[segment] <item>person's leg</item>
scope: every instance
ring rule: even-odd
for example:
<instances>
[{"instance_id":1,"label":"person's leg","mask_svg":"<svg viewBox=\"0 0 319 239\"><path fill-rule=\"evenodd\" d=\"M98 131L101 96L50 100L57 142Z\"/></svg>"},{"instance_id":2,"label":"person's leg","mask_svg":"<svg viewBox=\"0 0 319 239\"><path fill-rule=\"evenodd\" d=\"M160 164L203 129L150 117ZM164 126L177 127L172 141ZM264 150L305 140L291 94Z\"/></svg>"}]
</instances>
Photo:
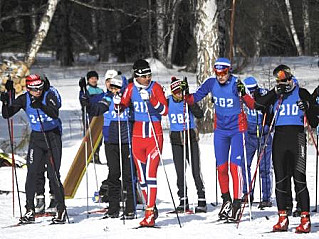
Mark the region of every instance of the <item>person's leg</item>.
<instances>
[{"instance_id":1,"label":"person's leg","mask_svg":"<svg viewBox=\"0 0 319 239\"><path fill-rule=\"evenodd\" d=\"M120 179L119 179L121 174L120 170L119 151L119 145L117 144L106 144L108 145L104 147L107 149L107 153L109 172L107 182L108 182L109 196L109 203L108 216L114 218L119 216L120 204L120 196L121 184Z\"/></svg>"},{"instance_id":2,"label":"person's leg","mask_svg":"<svg viewBox=\"0 0 319 239\"><path fill-rule=\"evenodd\" d=\"M134 216L134 203L133 196L132 181L131 170L130 159L129 148L128 144L122 144L122 160L123 174L122 179L123 177L123 183L124 189L126 192L125 214L126 216L130 216L130 215Z\"/></svg>"},{"instance_id":3,"label":"person's leg","mask_svg":"<svg viewBox=\"0 0 319 239\"><path fill-rule=\"evenodd\" d=\"M271 165L272 165L271 158L272 142L272 138L273 137L269 136L263 155L260 162L260 172L262 184L262 201L264 202L269 202L268 206L271 206L270 201L271 196L272 192L272 180ZM262 140L264 140L265 136L263 136ZM266 203L263 205L267 206L267 204ZM264 145L264 141L261 142L263 142Z\"/></svg>"}]
</instances>

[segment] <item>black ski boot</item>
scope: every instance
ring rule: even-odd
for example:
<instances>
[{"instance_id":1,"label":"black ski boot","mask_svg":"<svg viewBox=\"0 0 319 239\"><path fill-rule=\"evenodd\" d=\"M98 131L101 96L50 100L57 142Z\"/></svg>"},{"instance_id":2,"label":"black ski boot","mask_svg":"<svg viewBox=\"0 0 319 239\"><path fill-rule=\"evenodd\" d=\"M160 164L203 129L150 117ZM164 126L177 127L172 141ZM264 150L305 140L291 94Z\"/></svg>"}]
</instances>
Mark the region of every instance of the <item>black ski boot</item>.
<instances>
[{"instance_id":1,"label":"black ski boot","mask_svg":"<svg viewBox=\"0 0 319 239\"><path fill-rule=\"evenodd\" d=\"M292 214L293 217L301 217L301 208L300 207L296 207L296 209Z\"/></svg>"},{"instance_id":2,"label":"black ski boot","mask_svg":"<svg viewBox=\"0 0 319 239\"><path fill-rule=\"evenodd\" d=\"M61 209L63 210L58 210L58 211L55 217L52 218L52 223L55 224L64 224L66 221L66 209Z\"/></svg>"},{"instance_id":3,"label":"black ski boot","mask_svg":"<svg viewBox=\"0 0 319 239\"><path fill-rule=\"evenodd\" d=\"M45 199L44 195L38 195L37 194L36 199L35 214L44 214L45 212Z\"/></svg>"},{"instance_id":4,"label":"black ski boot","mask_svg":"<svg viewBox=\"0 0 319 239\"><path fill-rule=\"evenodd\" d=\"M187 212L189 210L189 206L188 199L187 197L185 198L180 198L180 203L178 207L176 208L178 212L182 212L180 213L184 212L184 208Z\"/></svg>"},{"instance_id":5,"label":"black ski boot","mask_svg":"<svg viewBox=\"0 0 319 239\"><path fill-rule=\"evenodd\" d=\"M207 211L206 199L204 198L199 198L198 201L198 205L199 206L195 207L195 213L206 213Z\"/></svg>"},{"instance_id":6,"label":"black ski boot","mask_svg":"<svg viewBox=\"0 0 319 239\"><path fill-rule=\"evenodd\" d=\"M232 206L232 212L230 217L228 218L229 222L233 222L237 223L239 221L241 212L241 200L239 199L234 199Z\"/></svg>"},{"instance_id":7,"label":"black ski boot","mask_svg":"<svg viewBox=\"0 0 319 239\"><path fill-rule=\"evenodd\" d=\"M50 203L47 209L46 208L46 212L52 215L55 215L57 212L57 203L55 199L55 197L52 193L50 196Z\"/></svg>"},{"instance_id":8,"label":"black ski boot","mask_svg":"<svg viewBox=\"0 0 319 239\"><path fill-rule=\"evenodd\" d=\"M156 206L156 205L155 203L153 210L154 216L154 220L156 220L157 219L159 214L158 215L158 210Z\"/></svg>"},{"instance_id":9,"label":"black ski boot","mask_svg":"<svg viewBox=\"0 0 319 239\"><path fill-rule=\"evenodd\" d=\"M258 208L262 210L266 207L272 207L272 202L270 201L262 201L261 203L260 201Z\"/></svg>"},{"instance_id":10,"label":"black ski boot","mask_svg":"<svg viewBox=\"0 0 319 239\"><path fill-rule=\"evenodd\" d=\"M229 192L228 193L222 194L223 202L220 212L218 214L219 219L222 220L227 220L229 216L229 212L230 212L232 208L232 204L231 199Z\"/></svg>"},{"instance_id":11,"label":"black ski boot","mask_svg":"<svg viewBox=\"0 0 319 239\"><path fill-rule=\"evenodd\" d=\"M34 223L35 221L35 214L34 210L30 209L27 209L27 210L24 216L21 218L19 220L21 224L27 224Z\"/></svg>"}]
</instances>

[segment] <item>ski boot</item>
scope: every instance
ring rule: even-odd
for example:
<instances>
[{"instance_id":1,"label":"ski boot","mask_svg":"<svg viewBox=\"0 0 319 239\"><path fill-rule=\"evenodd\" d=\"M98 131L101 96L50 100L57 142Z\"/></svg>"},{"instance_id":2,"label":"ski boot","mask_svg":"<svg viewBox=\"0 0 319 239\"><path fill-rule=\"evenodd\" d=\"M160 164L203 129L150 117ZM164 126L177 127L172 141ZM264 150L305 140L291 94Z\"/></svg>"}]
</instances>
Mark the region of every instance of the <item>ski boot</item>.
<instances>
[{"instance_id":1,"label":"ski boot","mask_svg":"<svg viewBox=\"0 0 319 239\"><path fill-rule=\"evenodd\" d=\"M183 210L187 211L189 210L189 206L188 199L187 197L185 198L180 198L180 203L178 207L176 208L177 212L182 213L185 211Z\"/></svg>"},{"instance_id":2,"label":"ski boot","mask_svg":"<svg viewBox=\"0 0 319 239\"><path fill-rule=\"evenodd\" d=\"M66 221L66 210L65 208L61 210L58 210L58 211L55 217L52 218L52 223L55 224L64 224Z\"/></svg>"},{"instance_id":3,"label":"ski boot","mask_svg":"<svg viewBox=\"0 0 319 239\"><path fill-rule=\"evenodd\" d=\"M207 211L206 199L204 198L199 198L198 200L198 204L196 208L195 206L195 213L206 213Z\"/></svg>"},{"instance_id":4,"label":"ski boot","mask_svg":"<svg viewBox=\"0 0 319 239\"><path fill-rule=\"evenodd\" d=\"M155 203L153 211L154 213L154 219L155 221L158 217L158 210L156 206L156 205Z\"/></svg>"},{"instance_id":5,"label":"ski boot","mask_svg":"<svg viewBox=\"0 0 319 239\"><path fill-rule=\"evenodd\" d=\"M55 197L52 193L50 196L50 203L47 209L46 210L47 213L53 215L55 215L57 212L57 203L55 199Z\"/></svg>"},{"instance_id":6,"label":"ski boot","mask_svg":"<svg viewBox=\"0 0 319 239\"><path fill-rule=\"evenodd\" d=\"M279 218L278 222L273 227L273 232L276 232L287 231L288 229L289 222L287 212L284 210L279 210L278 212Z\"/></svg>"},{"instance_id":7,"label":"ski boot","mask_svg":"<svg viewBox=\"0 0 319 239\"><path fill-rule=\"evenodd\" d=\"M232 206L232 212L230 217L228 218L229 222L233 222L235 223L239 221L240 220L241 210L241 200L239 199L234 199Z\"/></svg>"},{"instance_id":8,"label":"ski boot","mask_svg":"<svg viewBox=\"0 0 319 239\"><path fill-rule=\"evenodd\" d=\"M299 226L297 227L295 232L298 233L309 233L311 229L310 215L309 212L301 212L301 222Z\"/></svg>"},{"instance_id":9,"label":"ski boot","mask_svg":"<svg viewBox=\"0 0 319 239\"><path fill-rule=\"evenodd\" d=\"M219 211L218 216L220 220L224 220L228 219L229 215L230 210L231 212L232 205L231 198L229 192L228 193L222 194L223 202L220 212Z\"/></svg>"},{"instance_id":10,"label":"ski boot","mask_svg":"<svg viewBox=\"0 0 319 239\"><path fill-rule=\"evenodd\" d=\"M147 209L146 207L145 214L145 218L140 222L140 226L143 227L154 227L155 223L154 211L154 207L148 207Z\"/></svg>"},{"instance_id":11,"label":"ski boot","mask_svg":"<svg viewBox=\"0 0 319 239\"><path fill-rule=\"evenodd\" d=\"M37 194L36 199L35 214L44 214L45 212L45 199L44 195L38 195Z\"/></svg>"},{"instance_id":12,"label":"ski boot","mask_svg":"<svg viewBox=\"0 0 319 239\"><path fill-rule=\"evenodd\" d=\"M19 219L20 223L23 224L27 224L34 223L35 221L35 214L34 210L30 209L27 209L27 211L23 217Z\"/></svg>"},{"instance_id":13,"label":"ski boot","mask_svg":"<svg viewBox=\"0 0 319 239\"><path fill-rule=\"evenodd\" d=\"M297 207L296 208L296 209L292 214L293 217L300 217L301 215L301 208Z\"/></svg>"},{"instance_id":14,"label":"ski boot","mask_svg":"<svg viewBox=\"0 0 319 239\"><path fill-rule=\"evenodd\" d=\"M270 201L263 201L259 203L258 207L261 211L262 210L266 207L272 207L272 202Z\"/></svg>"}]
</instances>

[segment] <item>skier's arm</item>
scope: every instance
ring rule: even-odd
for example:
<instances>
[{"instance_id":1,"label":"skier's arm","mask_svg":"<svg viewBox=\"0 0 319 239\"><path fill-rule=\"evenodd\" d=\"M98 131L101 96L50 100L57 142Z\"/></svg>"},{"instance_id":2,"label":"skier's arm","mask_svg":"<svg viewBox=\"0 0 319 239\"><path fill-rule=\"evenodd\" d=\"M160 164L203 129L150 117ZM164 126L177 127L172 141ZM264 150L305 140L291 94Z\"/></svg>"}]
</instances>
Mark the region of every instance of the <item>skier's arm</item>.
<instances>
[{"instance_id":1,"label":"skier's arm","mask_svg":"<svg viewBox=\"0 0 319 239\"><path fill-rule=\"evenodd\" d=\"M318 109L316 105L316 102L309 92L305 89L304 88L300 88L299 91L299 96L301 101L305 103L306 108L304 108L304 111L306 115L308 121L311 126L312 127L316 127L318 124L318 119L317 117L318 113Z\"/></svg>"},{"instance_id":2,"label":"skier's arm","mask_svg":"<svg viewBox=\"0 0 319 239\"><path fill-rule=\"evenodd\" d=\"M2 117L6 119L11 117L17 113L20 109L25 109L26 105L26 94L23 94L19 96L10 104L11 105L3 103L2 108Z\"/></svg>"},{"instance_id":3,"label":"skier's arm","mask_svg":"<svg viewBox=\"0 0 319 239\"><path fill-rule=\"evenodd\" d=\"M111 103L112 99L110 96L104 96L102 99L95 104L90 104L89 111L90 115L93 116L97 116L102 115L109 110L109 107Z\"/></svg>"},{"instance_id":4,"label":"skier's arm","mask_svg":"<svg viewBox=\"0 0 319 239\"><path fill-rule=\"evenodd\" d=\"M190 110L195 117L199 119L199 118L203 118L204 114L203 110L201 109L197 103L196 103L192 105L190 105Z\"/></svg>"},{"instance_id":5,"label":"skier's arm","mask_svg":"<svg viewBox=\"0 0 319 239\"><path fill-rule=\"evenodd\" d=\"M121 99L120 108L121 112L122 111L126 108L130 106L132 94L133 88L133 83L130 83L126 89L125 90Z\"/></svg>"},{"instance_id":6,"label":"skier's arm","mask_svg":"<svg viewBox=\"0 0 319 239\"><path fill-rule=\"evenodd\" d=\"M47 95L45 100L46 104L46 105L41 104L40 107L41 110L49 116L54 119L57 119L59 116L59 109L61 106L61 105L56 96L53 92L49 92Z\"/></svg>"},{"instance_id":7,"label":"skier's arm","mask_svg":"<svg viewBox=\"0 0 319 239\"><path fill-rule=\"evenodd\" d=\"M276 94L274 89L273 89L266 94L262 96L260 94L256 94L254 95L255 99L255 108L256 110L260 110L265 111L265 109L274 103L277 98L277 94Z\"/></svg>"},{"instance_id":8,"label":"skier's arm","mask_svg":"<svg viewBox=\"0 0 319 239\"><path fill-rule=\"evenodd\" d=\"M149 100L152 105L156 111L160 114L164 116L168 114L168 107L166 98L162 88L158 83L155 83L152 89Z\"/></svg>"}]
</instances>

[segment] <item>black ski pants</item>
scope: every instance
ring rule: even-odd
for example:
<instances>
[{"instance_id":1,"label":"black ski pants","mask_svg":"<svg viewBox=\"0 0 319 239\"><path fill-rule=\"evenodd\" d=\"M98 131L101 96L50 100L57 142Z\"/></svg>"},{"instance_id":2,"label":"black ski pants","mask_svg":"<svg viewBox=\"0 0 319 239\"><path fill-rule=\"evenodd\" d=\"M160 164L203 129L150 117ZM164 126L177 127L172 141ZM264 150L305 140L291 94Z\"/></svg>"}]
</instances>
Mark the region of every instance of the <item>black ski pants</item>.
<instances>
[{"instance_id":1,"label":"black ski pants","mask_svg":"<svg viewBox=\"0 0 319 239\"><path fill-rule=\"evenodd\" d=\"M189 154L188 143L186 140L186 158L189 163L191 163L192 169L192 173L194 181L196 186L198 198L201 199L205 199L205 191L201 173L200 164L200 156L198 142L194 132L192 130L190 141L191 147L191 160L189 160ZM177 175L177 180L178 194L179 198L184 198L185 194L187 197L187 186L186 191L184 196L184 148L182 144L176 144L171 140L172 145L173 159Z\"/></svg>"},{"instance_id":2,"label":"black ski pants","mask_svg":"<svg viewBox=\"0 0 319 239\"><path fill-rule=\"evenodd\" d=\"M303 126L276 126L274 135L272 152L273 154L273 161L276 184L276 198L278 210L286 210L287 206L290 206L287 203L289 195L289 191L291 191L291 187L288 182L292 176L294 181L296 194L302 211L306 211L309 212L310 208L309 194L306 182L306 137Z\"/></svg>"},{"instance_id":3,"label":"black ski pants","mask_svg":"<svg viewBox=\"0 0 319 239\"><path fill-rule=\"evenodd\" d=\"M55 129L50 131L45 132L51 150L49 150L45 140L43 132L39 132L33 131L31 133L29 146L27 158L27 167L28 169L25 187L26 193L26 209L34 209L34 197L37 189L37 185L38 173L43 171L43 164L47 164L47 169L48 177L54 187L55 196L57 203L57 207L58 211L65 209L64 197L64 193L63 186L60 180L60 174L59 172L61 163L62 149L62 145L61 134L58 128Z\"/></svg>"},{"instance_id":4,"label":"black ski pants","mask_svg":"<svg viewBox=\"0 0 319 239\"><path fill-rule=\"evenodd\" d=\"M109 172L107 180L109 189L109 209L107 213L112 214L119 212L120 208L119 202L120 204L121 185L120 176L122 175L123 189L123 193L125 204L125 214L134 211L134 206L132 185L131 164L130 160L129 145L127 144L121 144L122 158L122 173L121 172L120 163L120 159L119 144L105 143L105 150L108 164Z\"/></svg>"},{"instance_id":5,"label":"black ski pants","mask_svg":"<svg viewBox=\"0 0 319 239\"><path fill-rule=\"evenodd\" d=\"M37 195L44 195L45 193L45 183L46 179L45 176L47 169L46 161L45 158L49 156L46 154L47 155L43 155L43 160L41 160L42 165L40 166L37 174L36 192ZM50 194L54 194L53 188L54 188L53 181L52 183L49 179L49 192Z\"/></svg>"}]
</instances>

